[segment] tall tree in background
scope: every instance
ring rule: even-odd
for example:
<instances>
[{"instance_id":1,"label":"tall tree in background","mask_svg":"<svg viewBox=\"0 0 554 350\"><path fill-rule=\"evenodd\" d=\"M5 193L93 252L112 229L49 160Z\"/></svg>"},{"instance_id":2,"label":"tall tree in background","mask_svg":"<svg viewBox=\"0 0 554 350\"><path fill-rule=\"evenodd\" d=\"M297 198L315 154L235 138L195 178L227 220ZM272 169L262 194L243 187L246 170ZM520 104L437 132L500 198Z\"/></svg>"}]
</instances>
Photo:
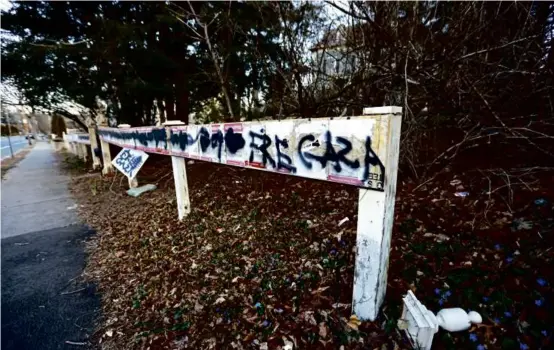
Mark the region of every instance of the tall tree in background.
<instances>
[{"instance_id":1,"label":"tall tree in background","mask_svg":"<svg viewBox=\"0 0 554 350\"><path fill-rule=\"evenodd\" d=\"M66 133L67 132L66 125L64 119L60 114L54 113L51 119L51 133L56 135L57 137L62 138L64 132Z\"/></svg>"},{"instance_id":2,"label":"tall tree in background","mask_svg":"<svg viewBox=\"0 0 554 350\"><path fill-rule=\"evenodd\" d=\"M220 96L219 91L229 91L224 104L231 118L241 114L241 101L250 90L261 91L265 86L262 60L268 55L275 56L278 49L277 36L268 15L262 20L256 6L250 3L165 3L103 2L99 3L59 2L38 2L34 3L16 3L10 12L3 14L2 28L22 38L6 44L3 55L4 68L2 79L7 80L24 92L29 104L51 108L65 99L81 104L94 113L97 96L109 102L109 115L119 122L136 125L153 123L157 114L162 118L186 120L191 109L203 101ZM206 41L202 18L214 18L208 30L210 41ZM272 5L266 4L266 10L271 10ZM214 57L222 61L215 64Z\"/></svg>"},{"instance_id":3,"label":"tall tree in background","mask_svg":"<svg viewBox=\"0 0 554 350\"><path fill-rule=\"evenodd\" d=\"M116 122L139 126L176 118L186 122L189 113L218 101L225 114L220 120L257 119L263 114L278 118L286 116L305 117L359 114L365 106L402 105L405 111L402 142L403 160L414 177L422 177L436 165L440 167L471 143L492 134L526 143L549 159L553 154L545 145L554 113L552 100L553 62L552 42L554 7L551 3L519 2L353 2L346 4L301 2L19 2L7 13L3 13L1 27L20 38L3 43L2 62L2 81L9 82L21 91L28 105L49 108L79 123L97 111L96 98L107 101L109 117ZM343 65L344 61L354 62L345 74L331 74L326 67ZM66 106L65 100L83 107L82 116ZM330 62L326 53L336 56Z\"/></svg>"}]
</instances>

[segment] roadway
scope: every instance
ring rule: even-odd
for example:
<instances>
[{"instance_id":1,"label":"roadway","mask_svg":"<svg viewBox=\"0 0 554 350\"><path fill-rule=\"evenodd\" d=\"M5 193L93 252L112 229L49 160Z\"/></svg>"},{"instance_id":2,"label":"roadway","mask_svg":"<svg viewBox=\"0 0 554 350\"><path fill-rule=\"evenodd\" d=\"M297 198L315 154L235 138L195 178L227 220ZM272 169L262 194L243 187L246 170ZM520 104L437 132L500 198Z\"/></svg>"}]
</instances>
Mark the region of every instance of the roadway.
<instances>
[{"instance_id":1,"label":"roadway","mask_svg":"<svg viewBox=\"0 0 554 350\"><path fill-rule=\"evenodd\" d=\"M18 136L11 136L10 138L14 154L26 147L28 143L24 136ZM0 158L2 160L11 156L9 144L7 136L2 136L0 142Z\"/></svg>"}]
</instances>

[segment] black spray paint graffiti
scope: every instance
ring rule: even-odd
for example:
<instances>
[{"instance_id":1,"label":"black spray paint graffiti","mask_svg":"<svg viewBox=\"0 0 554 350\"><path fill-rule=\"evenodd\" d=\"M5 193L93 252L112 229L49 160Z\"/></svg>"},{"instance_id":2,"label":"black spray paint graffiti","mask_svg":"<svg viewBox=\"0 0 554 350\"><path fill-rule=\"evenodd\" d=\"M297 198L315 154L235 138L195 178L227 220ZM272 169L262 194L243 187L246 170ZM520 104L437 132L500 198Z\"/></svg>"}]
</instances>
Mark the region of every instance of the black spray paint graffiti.
<instances>
[{"instance_id":1,"label":"black spray paint graffiti","mask_svg":"<svg viewBox=\"0 0 554 350\"><path fill-rule=\"evenodd\" d=\"M116 160L116 164L120 166L124 173L128 174L128 176L132 178L133 171L141 164L142 160L142 156L138 155L139 156L133 156L130 152L130 150L126 149L120 155Z\"/></svg>"},{"instance_id":2,"label":"black spray paint graffiti","mask_svg":"<svg viewBox=\"0 0 554 350\"><path fill-rule=\"evenodd\" d=\"M358 160L352 161L346 158L346 156L352 149L352 143L343 137L336 137L336 141L344 147L336 153L332 143L332 136L330 131L327 131L325 135L325 153L321 156L316 155L306 152L302 152L302 148L305 142L309 141L311 142L315 141L314 135L306 135L300 139L298 149L299 157L308 169L312 169L312 162L308 161L311 159L320 162L322 168L327 167L327 162L334 163L334 169L337 173L342 171L341 163L342 163L352 169L357 169L360 165Z\"/></svg>"},{"instance_id":3,"label":"black spray paint graffiti","mask_svg":"<svg viewBox=\"0 0 554 350\"><path fill-rule=\"evenodd\" d=\"M155 147L159 148L160 144L164 150L167 150L166 137L166 128L154 128L150 131L139 131L137 130L129 132L125 132L113 130L104 130L100 129L98 133L101 137L105 137L111 139L121 140L123 143L127 144L131 142L138 146L148 147L148 143L154 141L155 143Z\"/></svg>"},{"instance_id":4,"label":"black spray paint graffiti","mask_svg":"<svg viewBox=\"0 0 554 350\"><path fill-rule=\"evenodd\" d=\"M250 155L249 160L251 163L254 162L254 150L260 151L262 155L262 163L265 167L269 161L270 165L275 169L275 161L268 152L268 148L271 146L272 142L270 138L265 134L263 129L261 129L259 134L252 131L251 130L249 134L251 138L250 148L252 149ZM254 141L259 140L257 139L261 140L261 145Z\"/></svg>"},{"instance_id":5,"label":"black spray paint graffiti","mask_svg":"<svg viewBox=\"0 0 554 350\"><path fill-rule=\"evenodd\" d=\"M291 158L286 154L281 152L281 146L285 149L289 147L287 139L280 140L276 134L275 140L277 159L277 170L284 169L293 173L295 173L297 168L293 166Z\"/></svg>"},{"instance_id":6,"label":"black spray paint graffiti","mask_svg":"<svg viewBox=\"0 0 554 350\"><path fill-rule=\"evenodd\" d=\"M312 169L314 161L319 163L323 169L328 163L332 165L335 172L340 173L345 168L355 170L363 166L362 181L371 180L383 182L385 170L384 166L371 147L371 137L367 136L365 142L365 154L362 165L358 159L353 160L348 158L348 154L353 150L352 144L348 139L338 136L334 138L335 142L342 147L336 151L333 144L333 137L331 131L326 131L323 142L324 150L323 155L317 155L304 150L306 146L320 147L321 145L314 135L310 134L304 136L299 140L297 150L299 158L307 169ZM210 134L206 128L201 128L195 137L184 131L170 135L172 146L177 146L182 151L186 151L187 147L193 145L199 140L200 147L203 153L210 147L217 150L217 156L220 161L223 145L229 154L235 154L247 145L242 134L234 132L233 128L228 128L224 137L219 129L216 133ZM274 140L276 159L270 154L269 150L273 144L272 140L265 132L262 128L259 132L249 131L251 153L249 155L249 162L255 162L255 150L261 154L261 163L264 167L269 165L278 170L282 169L295 174L297 170L290 156L282 151L289 148L289 143L287 139L280 139L276 134ZM376 179L374 174L370 174L370 166L379 166L380 173Z\"/></svg>"},{"instance_id":7,"label":"black spray paint graffiti","mask_svg":"<svg viewBox=\"0 0 554 350\"><path fill-rule=\"evenodd\" d=\"M370 184L375 183L377 188L382 188L385 176L385 167L371 147L372 141L370 136L366 136L364 155L361 159L352 159L351 153L353 149L351 141L344 137L332 135L331 131L326 131L321 141L312 134L303 135L298 141L296 149L298 158L303 166L308 169L312 169L315 163L324 168L330 165L336 174L348 170L363 169L361 180ZM210 150L215 151L217 159L221 162L223 150L231 155L235 155L247 145L242 132L237 132L231 127L226 130L224 135L219 128L210 133L207 128L201 127L195 136L186 131L172 132L170 136L171 147L186 153L191 146L197 145L203 154ZM292 147L288 139L280 139L276 134L272 139L263 128L258 131L251 130L248 134L250 152L247 156L250 163L259 164L265 168L269 166L276 170L289 172L293 174L297 173L297 167L286 150ZM147 145L149 141L156 140L156 145L161 144L165 139L165 128L154 129L150 132L121 132L113 130L100 130L100 135L123 140L132 140L137 144ZM380 169L380 173L376 174L370 172L370 168L375 166ZM313 153L308 149L320 149L320 152ZM339 145L339 149L336 149L333 143ZM274 152L269 151L274 147ZM164 148L168 148L163 142Z\"/></svg>"},{"instance_id":8,"label":"black spray paint graffiti","mask_svg":"<svg viewBox=\"0 0 554 350\"><path fill-rule=\"evenodd\" d=\"M245 144L245 141L241 133L235 133L233 129L234 128L230 128L226 131L225 136L225 141L226 149L232 154L236 154L240 149L244 148Z\"/></svg>"}]
</instances>

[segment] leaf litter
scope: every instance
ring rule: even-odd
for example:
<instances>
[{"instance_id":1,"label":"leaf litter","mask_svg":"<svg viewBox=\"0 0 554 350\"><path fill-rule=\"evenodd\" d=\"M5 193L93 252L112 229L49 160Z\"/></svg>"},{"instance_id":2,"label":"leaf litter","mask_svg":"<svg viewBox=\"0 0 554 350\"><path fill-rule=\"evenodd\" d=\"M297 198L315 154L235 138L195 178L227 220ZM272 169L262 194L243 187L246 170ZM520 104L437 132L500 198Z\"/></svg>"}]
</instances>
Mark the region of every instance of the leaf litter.
<instances>
[{"instance_id":1,"label":"leaf litter","mask_svg":"<svg viewBox=\"0 0 554 350\"><path fill-rule=\"evenodd\" d=\"M77 209L85 221L99 233L89 245L89 260L85 275L99 283L104 313L96 334L103 347L116 349L245 348L406 349L410 347L396 327L401 311L401 297L409 289L415 291L429 309L436 312L443 307L463 307L481 311L485 326L475 329L488 349L504 348L507 343L524 339L527 345L546 346L551 342L542 332L552 332L552 316L539 306L552 302L552 272L545 268L552 260L552 233L548 219L527 208L516 216L500 199L483 195L489 201L473 202L451 196L451 180L438 178L428 184L426 191L411 192L412 184L399 182L387 293L381 313L375 322L361 322L351 311L357 212L356 208L357 188L199 162L187 166L192 212L184 221L178 222L172 176L158 185L160 189L136 198L121 195L126 189L120 175L101 178L75 178L71 188L81 207ZM476 347L466 336L441 331L434 336L436 349ZM140 170L139 182L154 181L172 170L161 156ZM541 236L526 228L518 232L518 246L512 232L524 220L541 221ZM479 184L458 174L465 185L476 193ZM518 316L515 320L504 315L508 311ZM541 202L541 210L553 209ZM506 220L500 225L491 224L500 219ZM527 327L518 327L524 320Z\"/></svg>"}]
</instances>

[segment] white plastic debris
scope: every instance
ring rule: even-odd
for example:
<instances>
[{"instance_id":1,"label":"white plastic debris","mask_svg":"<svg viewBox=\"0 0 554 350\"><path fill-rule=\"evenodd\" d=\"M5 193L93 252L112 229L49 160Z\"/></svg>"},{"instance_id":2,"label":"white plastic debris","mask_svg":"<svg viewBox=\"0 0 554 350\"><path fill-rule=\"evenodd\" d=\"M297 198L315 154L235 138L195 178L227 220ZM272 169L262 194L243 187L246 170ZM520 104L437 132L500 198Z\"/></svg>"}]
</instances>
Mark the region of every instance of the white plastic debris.
<instances>
[{"instance_id":1,"label":"white plastic debris","mask_svg":"<svg viewBox=\"0 0 554 350\"><path fill-rule=\"evenodd\" d=\"M348 219L350 218L346 217L342 219L338 224L339 227L350 220Z\"/></svg>"},{"instance_id":2,"label":"white plastic debris","mask_svg":"<svg viewBox=\"0 0 554 350\"><path fill-rule=\"evenodd\" d=\"M474 311L470 311L468 314L469 319L472 324L481 324L482 322L482 316L478 313Z\"/></svg>"},{"instance_id":3,"label":"white plastic debris","mask_svg":"<svg viewBox=\"0 0 554 350\"><path fill-rule=\"evenodd\" d=\"M462 192L456 192L454 195L457 197L465 197L469 196L469 192L465 192L466 191Z\"/></svg>"},{"instance_id":4,"label":"white plastic debris","mask_svg":"<svg viewBox=\"0 0 554 350\"><path fill-rule=\"evenodd\" d=\"M438 331L439 326L445 330L450 332L454 332L466 330L470 328L472 324L477 324L482 323L482 318L480 314L474 311L467 312L460 308L441 309L436 316L423 305L419 301L410 290L407 294L403 299L404 305L402 317L398 322L398 327L405 331L414 348L427 350L431 349L434 334Z\"/></svg>"},{"instance_id":5,"label":"white plastic debris","mask_svg":"<svg viewBox=\"0 0 554 350\"><path fill-rule=\"evenodd\" d=\"M415 348L429 350L431 347L434 334L438 331L438 323L434 314L423 305L419 301L411 291L408 291L408 294L403 298L404 306L401 320L399 320L399 328L404 330L409 340Z\"/></svg>"},{"instance_id":6,"label":"white plastic debris","mask_svg":"<svg viewBox=\"0 0 554 350\"><path fill-rule=\"evenodd\" d=\"M134 197L138 197L139 196L143 193L149 191L155 190L157 187L157 186L152 184L148 184L138 187L129 189L127 192L127 194Z\"/></svg>"},{"instance_id":7,"label":"white plastic debris","mask_svg":"<svg viewBox=\"0 0 554 350\"><path fill-rule=\"evenodd\" d=\"M442 328L450 332L455 332L462 331L466 330L470 328L472 323L478 324L482 322L482 317L476 312L472 311L468 313L464 310L460 308L451 308L447 309L443 309L438 312L436 317L439 324Z\"/></svg>"},{"instance_id":8,"label":"white plastic debris","mask_svg":"<svg viewBox=\"0 0 554 350\"><path fill-rule=\"evenodd\" d=\"M283 337L282 338L284 345L283 350L293 350L294 346L293 342L289 341L287 338Z\"/></svg>"}]
</instances>

